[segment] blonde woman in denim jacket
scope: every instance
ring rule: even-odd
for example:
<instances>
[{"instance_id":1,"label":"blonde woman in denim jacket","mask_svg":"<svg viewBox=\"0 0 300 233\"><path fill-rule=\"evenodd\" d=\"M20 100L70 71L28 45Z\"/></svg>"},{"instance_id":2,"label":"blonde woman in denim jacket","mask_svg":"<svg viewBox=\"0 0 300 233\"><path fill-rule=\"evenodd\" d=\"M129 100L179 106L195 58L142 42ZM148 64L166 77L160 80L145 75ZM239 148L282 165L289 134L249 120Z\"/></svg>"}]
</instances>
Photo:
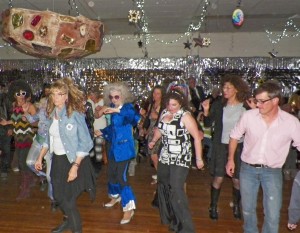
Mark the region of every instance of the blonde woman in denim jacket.
<instances>
[{"instance_id":1,"label":"blonde woman in denim jacket","mask_svg":"<svg viewBox=\"0 0 300 233\"><path fill-rule=\"evenodd\" d=\"M77 87L70 78L66 78L56 81L51 87L51 93L48 101L47 112L49 116L48 135L43 145L43 147L35 165L36 170L42 170L42 159L48 150L52 156L52 162L50 175L53 187L54 197L63 213L63 223L50 231L53 233L58 233L70 230L74 233L82 233L82 227L80 214L77 208L76 201L79 195L85 190L89 193L92 200L95 198L95 175L88 155L93 146L93 143L86 124L84 114L85 110L83 93Z\"/></svg>"}]
</instances>

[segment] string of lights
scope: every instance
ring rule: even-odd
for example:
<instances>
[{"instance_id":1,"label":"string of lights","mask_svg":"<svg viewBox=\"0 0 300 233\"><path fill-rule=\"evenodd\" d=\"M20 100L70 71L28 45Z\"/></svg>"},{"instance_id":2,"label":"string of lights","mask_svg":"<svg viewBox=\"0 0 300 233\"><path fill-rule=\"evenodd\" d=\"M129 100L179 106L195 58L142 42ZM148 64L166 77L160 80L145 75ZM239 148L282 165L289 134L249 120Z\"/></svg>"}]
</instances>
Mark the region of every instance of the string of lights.
<instances>
[{"instance_id":1,"label":"string of lights","mask_svg":"<svg viewBox=\"0 0 300 233\"><path fill-rule=\"evenodd\" d=\"M169 41L165 41L156 37L157 36L151 35L149 33L148 24L147 19L144 8L144 0L136 0L135 2L136 6L139 10L141 13L141 17L139 21L139 23L141 26L141 30L145 38L145 43L148 44L150 39L150 38L155 41L166 45L175 43L179 41L187 36L189 36L192 32L197 31L200 29L204 21L206 15L206 11L207 7L209 4L208 0L204 0L204 4L202 7L202 11L201 13L199 22L197 24L191 23L189 25L186 32L182 35L181 35L174 39Z\"/></svg>"},{"instance_id":2,"label":"string of lights","mask_svg":"<svg viewBox=\"0 0 300 233\"><path fill-rule=\"evenodd\" d=\"M272 44L276 44L281 41L284 37L298 37L300 34L300 30L293 21L292 19L289 19L286 23L283 30L281 34L276 34L273 32L268 31L270 30L266 30L267 36L269 40ZM287 33L287 29L289 28L292 27L295 31L297 33L293 34L289 34ZM273 38L276 37L275 39Z\"/></svg>"},{"instance_id":3,"label":"string of lights","mask_svg":"<svg viewBox=\"0 0 300 233\"><path fill-rule=\"evenodd\" d=\"M71 10L75 9L77 16L81 15L80 14L78 9L78 5L76 4L75 0L69 0L68 3L70 7L69 12L69 16L71 14Z\"/></svg>"},{"instance_id":4,"label":"string of lights","mask_svg":"<svg viewBox=\"0 0 300 233\"><path fill-rule=\"evenodd\" d=\"M9 4L8 2L9 8L13 8L12 0L9 0Z\"/></svg>"},{"instance_id":5,"label":"string of lights","mask_svg":"<svg viewBox=\"0 0 300 233\"><path fill-rule=\"evenodd\" d=\"M192 32L197 31L200 29L203 24L206 15L207 9L208 4L209 6L209 2L208 0L204 0L204 4L202 7L202 11L201 13L199 22L196 23L198 24L190 23L188 26L187 31L183 34L174 39L167 41L160 39L155 36L150 34L149 32L147 19L144 8L144 0L135 0L135 4L138 9L140 13L140 17L139 21L137 25L141 30L145 40L145 43L148 44L151 38L154 41L164 44L168 45L171 44L176 43L181 40L192 34ZM137 37L131 36L122 37L124 36L115 35L116 36L112 35L108 36L105 37L104 40L105 43L110 43L114 37L114 39L125 40L139 40L139 38Z\"/></svg>"}]
</instances>

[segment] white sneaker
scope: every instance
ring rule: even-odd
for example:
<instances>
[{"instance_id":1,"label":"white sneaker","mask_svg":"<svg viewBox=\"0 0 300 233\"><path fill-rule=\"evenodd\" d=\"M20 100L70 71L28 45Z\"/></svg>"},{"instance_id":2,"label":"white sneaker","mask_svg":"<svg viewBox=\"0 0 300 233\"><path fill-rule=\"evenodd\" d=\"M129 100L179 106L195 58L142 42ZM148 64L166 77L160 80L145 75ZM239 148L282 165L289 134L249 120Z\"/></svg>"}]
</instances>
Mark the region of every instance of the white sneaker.
<instances>
[{"instance_id":1,"label":"white sneaker","mask_svg":"<svg viewBox=\"0 0 300 233\"><path fill-rule=\"evenodd\" d=\"M157 180L157 174L153 175L152 174L152 179Z\"/></svg>"},{"instance_id":2,"label":"white sneaker","mask_svg":"<svg viewBox=\"0 0 300 233\"><path fill-rule=\"evenodd\" d=\"M13 170L11 171L15 172L19 172L20 171L18 167L15 167L11 169Z\"/></svg>"}]
</instances>

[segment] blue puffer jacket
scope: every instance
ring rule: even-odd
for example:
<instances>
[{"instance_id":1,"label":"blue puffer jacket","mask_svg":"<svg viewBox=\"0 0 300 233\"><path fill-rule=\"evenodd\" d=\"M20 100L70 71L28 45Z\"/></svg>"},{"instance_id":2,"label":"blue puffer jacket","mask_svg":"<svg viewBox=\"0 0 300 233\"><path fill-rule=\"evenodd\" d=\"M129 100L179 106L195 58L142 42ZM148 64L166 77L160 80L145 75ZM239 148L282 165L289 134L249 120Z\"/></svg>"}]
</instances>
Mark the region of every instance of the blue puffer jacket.
<instances>
[{"instance_id":1,"label":"blue puffer jacket","mask_svg":"<svg viewBox=\"0 0 300 233\"><path fill-rule=\"evenodd\" d=\"M111 143L109 154L109 158L112 159L114 158L116 162L120 162L134 158L136 154L135 151L135 147L133 135L133 127L137 125L141 117L134 108L132 104L127 103L122 106L119 113L115 113L111 114L111 124L105 128L101 129L102 135L107 141Z\"/></svg>"},{"instance_id":2,"label":"blue puffer jacket","mask_svg":"<svg viewBox=\"0 0 300 233\"><path fill-rule=\"evenodd\" d=\"M77 156L80 157L84 157L89 155L89 151L93 148L93 142L90 135L88 128L86 124L84 114L79 113L74 111L70 117L67 116L66 108L63 108L59 115L59 131L62 142L67 156L70 163L74 162ZM43 143L43 147L50 148L50 153L53 153L52 143L53 139L49 134L49 129L53 121L55 110L51 113L48 128L48 135L45 142Z\"/></svg>"}]
</instances>

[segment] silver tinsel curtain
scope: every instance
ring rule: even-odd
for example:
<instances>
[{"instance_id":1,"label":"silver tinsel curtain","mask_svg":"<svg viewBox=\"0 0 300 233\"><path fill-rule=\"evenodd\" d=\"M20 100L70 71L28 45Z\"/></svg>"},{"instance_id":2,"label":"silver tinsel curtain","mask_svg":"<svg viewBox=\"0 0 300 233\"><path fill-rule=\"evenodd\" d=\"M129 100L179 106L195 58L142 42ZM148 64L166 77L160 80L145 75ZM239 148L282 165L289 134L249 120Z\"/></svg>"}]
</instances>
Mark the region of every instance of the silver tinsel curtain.
<instances>
[{"instance_id":1,"label":"silver tinsel curtain","mask_svg":"<svg viewBox=\"0 0 300 233\"><path fill-rule=\"evenodd\" d=\"M30 83L35 94L39 95L43 83L50 83L59 78L67 76L71 76L76 82L86 90L90 87L98 85L101 90L105 84L109 82L120 81L127 81L130 85L137 98L145 98L155 84L166 85L170 82L184 80L191 76L197 78L199 84L203 86L208 95L214 86L219 86L220 78L224 74L229 73L240 74L248 81L250 86L254 88L262 82L269 79L276 79L282 83L284 95L288 96L297 89L300 89L300 58L201 58L197 56L189 56L184 58L161 58L157 59L149 58L136 59L126 58L104 59L85 59L69 61L50 60L44 59L39 60L35 59L29 60L1 60L0 65L0 82L5 83L21 78Z\"/></svg>"}]
</instances>

